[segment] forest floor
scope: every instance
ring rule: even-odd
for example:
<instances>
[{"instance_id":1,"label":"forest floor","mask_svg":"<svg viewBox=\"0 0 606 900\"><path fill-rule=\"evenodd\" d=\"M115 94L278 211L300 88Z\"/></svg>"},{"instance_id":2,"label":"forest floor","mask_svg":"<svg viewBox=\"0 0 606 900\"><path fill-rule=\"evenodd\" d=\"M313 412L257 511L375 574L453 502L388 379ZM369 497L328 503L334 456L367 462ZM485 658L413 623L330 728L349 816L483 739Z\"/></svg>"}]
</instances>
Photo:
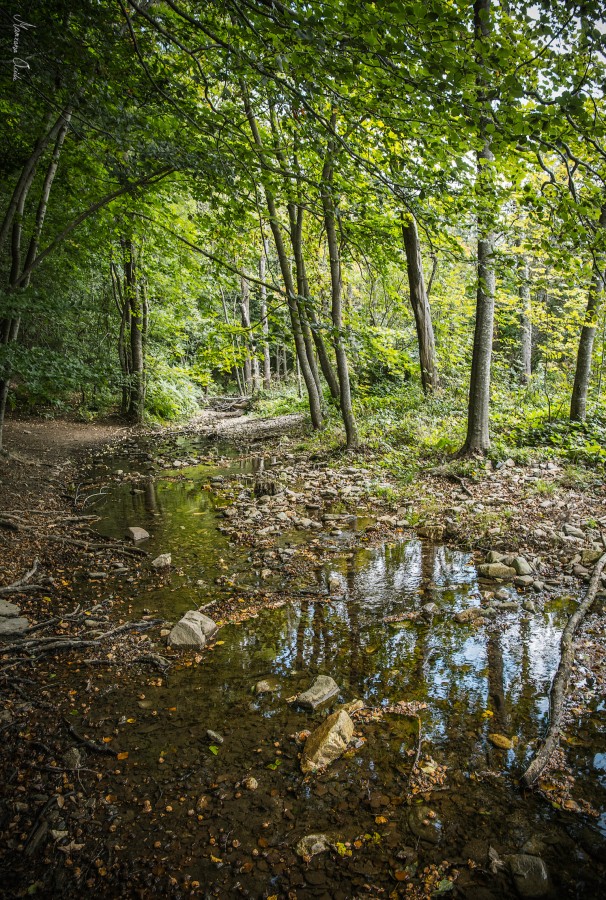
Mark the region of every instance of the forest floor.
<instances>
[{"instance_id":1,"label":"forest floor","mask_svg":"<svg viewBox=\"0 0 606 900\"><path fill-rule=\"evenodd\" d=\"M104 601L92 607L90 597L82 601L76 572L87 571L94 584L92 565L128 572L129 592L149 577L148 566L132 544L100 537L93 531L94 519L79 488L89 470L91 454L117 454L123 445L151 435L202 435L248 449L255 443L291 469L293 481L301 483L297 503L317 509L318 485L338 492L343 501L372 509L374 521L365 540L389 540L408 533L472 550L481 563L489 550L524 557L533 572L518 583L532 606L550 591L581 592L595 560L603 550L602 533L606 528L606 493L602 475L556 460L537 460L523 466L506 459L498 467L480 462L472 476L460 474L454 463L431 468L410 484L394 479L382 469L376 453L341 454L306 448L302 415L263 420L206 412L182 429L133 429L117 423L89 424L66 421L19 420L6 423L4 456L0 456L0 602L17 603L28 628L0 647L0 694L2 698L0 775L4 788L0 803L0 831L5 849L0 868L11 872L9 896L23 896L35 883L44 894L39 865L51 859L50 838L69 862L64 889L67 896L82 882L90 888L107 875L107 864L98 861L92 845L85 865L76 860L87 840L86 815L80 816L77 830L67 845L64 804L83 801L78 786L80 765L71 749L85 746L94 756L108 754L114 766L117 754L108 746L89 740L70 724L67 714L74 702L69 689L58 704L45 674L48 661L59 651L79 681L82 654L93 653L93 663L111 665L113 659L138 661L162 672L168 661L148 646L149 633L164 623L148 614L135 623ZM603 594L598 601L590 630L582 633L584 671L592 671L593 685L602 686L606 677ZM233 514L223 529L232 539L247 542L258 527L248 518L247 508L232 498ZM561 781L550 799L568 800ZM1 591L27 574L29 579L12 591ZM570 703L578 711L584 699L577 693ZM230 617L230 605L220 608L224 620ZM73 870L77 879L68 885Z\"/></svg>"}]
</instances>

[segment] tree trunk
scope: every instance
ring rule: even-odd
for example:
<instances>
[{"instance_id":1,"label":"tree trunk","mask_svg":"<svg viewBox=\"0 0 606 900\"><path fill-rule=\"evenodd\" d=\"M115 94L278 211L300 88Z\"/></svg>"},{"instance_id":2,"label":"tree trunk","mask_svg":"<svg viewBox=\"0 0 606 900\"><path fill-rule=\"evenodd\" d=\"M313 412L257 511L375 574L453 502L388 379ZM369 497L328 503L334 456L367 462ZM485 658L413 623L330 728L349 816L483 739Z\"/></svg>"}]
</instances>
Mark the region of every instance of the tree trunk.
<instances>
[{"instance_id":1,"label":"tree trunk","mask_svg":"<svg viewBox=\"0 0 606 900\"><path fill-rule=\"evenodd\" d=\"M273 194L268 187L264 185L264 190L271 228L287 298L293 336L297 356L308 394L311 420L314 429L321 429L323 422L322 411L318 389L307 357L291 269L282 236L281 227ZM255 117L244 86L242 82L241 87L245 110L255 145L260 153L261 161L264 162L263 146Z\"/></svg>"},{"instance_id":2,"label":"tree trunk","mask_svg":"<svg viewBox=\"0 0 606 900\"><path fill-rule=\"evenodd\" d=\"M604 281L599 261L594 259L591 283L578 348L574 383L571 401L570 419L574 421L584 421L586 417L587 398L591 371L593 348L597 321L604 293ZM599 222L600 229L606 228L606 202L602 207Z\"/></svg>"},{"instance_id":3,"label":"tree trunk","mask_svg":"<svg viewBox=\"0 0 606 900\"><path fill-rule=\"evenodd\" d=\"M410 300L414 315L418 341L421 378L423 389L426 394L437 389L439 385L434 336L428 295L425 286L420 244L415 220L410 216L408 223L402 220L402 232L407 260L407 269L410 293Z\"/></svg>"},{"instance_id":4,"label":"tree trunk","mask_svg":"<svg viewBox=\"0 0 606 900\"><path fill-rule=\"evenodd\" d=\"M478 169L476 187L480 208L478 213L477 276L476 316L468 404L468 420L466 440L460 455L485 454L490 447L489 421L491 364L494 323L495 277L494 259L495 237L492 227L494 212L494 202L487 202L492 193L492 176L490 167L494 157L490 148L490 139L485 138L483 148L478 154ZM474 22L476 39L481 42L490 32L490 0L477 0L474 4ZM483 100L485 77L478 76L478 97ZM483 113L480 123L481 134L485 136L487 121ZM478 58L482 64L482 53Z\"/></svg>"},{"instance_id":5,"label":"tree trunk","mask_svg":"<svg viewBox=\"0 0 606 900\"><path fill-rule=\"evenodd\" d=\"M131 369L129 407L128 413L131 420L139 424L143 422L145 394L144 335L144 314L143 305L140 295L136 262L136 252L133 239L129 238L122 241L124 253L124 297L129 306L130 316L130 357Z\"/></svg>"},{"instance_id":6,"label":"tree trunk","mask_svg":"<svg viewBox=\"0 0 606 900\"><path fill-rule=\"evenodd\" d=\"M253 391L252 364L249 348L250 310L250 288L249 281L245 278L241 276L241 288L239 305L240 309L242 327L247 331L244 340L246 351L243 364L244 374L245 392L250 395Z\"/></svg>"},{"instance_id":7,"label":"tree trunk","mask_svg":"<svg viewBox=\"0 0 606 900\"><path fill-rule=\"evenodd\" d=\"M334 343L340 390L340 409L346 433L347 449L357 449L359 440L352 404L348 365L343 336L342 309L342 287L340 249L335 224L335 206L332 188L333 171L332 156L334 149L332 141L329 141L322 177L322 201L330 262L331 290L331 315L334 333ZM332 113L331 122L334 131L336 125L336 114Z\"/></svg>"},{"instance_id":8,"label":"tree trunk","mask_svg":"<svg viewBox=\"0 0 606 900\"><path fill-rule=\"evenodd\" d=\"M532 311L528 257L524 256L521 258L519 295L521 303L520 363L520 376L523 384L527 384L531 381L532 369L532 321L531 317Z\"/></svg>"},{"instance_id":9,"label":"tree trunk","mask_svg":"<svg viewBox=\"0 0 606 900\"><path fill-rule=\"evenodd\" d=\"M31 278L31 266L36 256L47 209L50 192L57 169L62 148L71 117L71 108L69 105L59 118L49 133L39 139L32 154L25 165L13 194L3 221L0 237L0 248L9 229L11 232L11 260L8 291L9 294L29 286ZM21 245L26 202L36 171L38 163L45 149L54 137L55 144L51 158L44 180L37 208L35 221L26 256L25 265L21 267ZM2 448L4 421L10 384L11 373L8 361L3 365L0 380L0 451ZM19 316L0 320L1 343L7 346L17 341L21 320Z\"/></svg>"},{"instance_id":10,"label":"tree trunk","mask_svg":"<svg viewBox=\"0 0 606 900\"><path fill-rule=\"evenodd\" d=\"M265 286L267 245L264 239L263 248L259 260L259 279L262 283L260 290L260 314L262 323L263 341L263 385L266 390L271 389L271 364L269 342L268 338L269 332L269 328L267 312L267 290Z\"/></svg>"}]
</instances>

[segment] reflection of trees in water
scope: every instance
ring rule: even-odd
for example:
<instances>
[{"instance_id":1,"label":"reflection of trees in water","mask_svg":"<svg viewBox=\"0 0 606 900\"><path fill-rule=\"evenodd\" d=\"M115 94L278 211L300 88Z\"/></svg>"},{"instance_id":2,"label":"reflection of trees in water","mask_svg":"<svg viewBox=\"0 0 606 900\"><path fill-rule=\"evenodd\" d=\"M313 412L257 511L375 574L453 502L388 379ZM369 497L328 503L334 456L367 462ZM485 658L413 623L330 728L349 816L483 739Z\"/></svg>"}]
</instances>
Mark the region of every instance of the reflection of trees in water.
<instances>
[{"instance_id":1,"label":"reflection of trees in water","mask_svg":"<svg viewBox=\"0 0 606 900\"><path fill-rule=\"evenodd\" d=\"M156 482L152 479L147 479L144 484L144 504L145 510L148 515L153 515L157 512L161 511L161 507L159 501Z\"/></svg>"},{"instance_id":2,"label":"reflection of trees in water","mask_svg":"<svg viewBox=\"0 0 606 900\"><path fill-rule=\"evenodd\" d=\"M488 693L494 715L491 727L496 731L508 733L511 726L509 709L509 705L506 698L503 655L501 643L501 634L497 631L489 631L487 639Z\"/></svg>"}]
</instances>

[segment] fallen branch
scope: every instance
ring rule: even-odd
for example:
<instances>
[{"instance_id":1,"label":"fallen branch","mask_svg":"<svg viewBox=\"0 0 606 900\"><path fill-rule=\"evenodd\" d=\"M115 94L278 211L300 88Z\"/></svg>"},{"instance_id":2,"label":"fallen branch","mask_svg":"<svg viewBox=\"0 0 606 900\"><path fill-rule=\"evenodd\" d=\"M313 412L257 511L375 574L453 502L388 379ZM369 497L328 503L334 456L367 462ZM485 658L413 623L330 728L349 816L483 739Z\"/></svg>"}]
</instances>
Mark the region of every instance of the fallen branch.
<instances>
[{"instance_id":1,"label":"fallen branch","mask_svg":"<svg viewBox=\"0 0 606 900\"><path fill-rule=\"evenodd\" d=\"M561 654L559 666L552 683L550 694L550 709L549 726L543 744L522 777L523 783L530 788L534 785L546 767L559 742L561 730L566 692L575 654L574 638L577 630L592 605L600 584L600 577L606 563L606 553L604 553L596 563L585 597L568 621L561 638Z\"/></svg>"},{"instance_id":2,"label":"fallen branch","mask_svg":"<svg viewBox=\"0 0 606 900\"><path fill-rule=\"evenodd\" d=\"M36 572L40 561L36 558L32 567L29 571L27 571L23 577L9 585L0 588L0 595L15 592L22 588ZM29 586L29 590L40 587L42 586Z\"/></svg>"},{"instance_id":3,"label":"fallen branch","mask_svg":"<svg viewBox=\"0 0 606 900\"><path fill-rule=\"evenodd\" d=\"M0 518L0 527L4 527L14 531L23 531L36 532L37 537L42 540L67 544L83 548L88 551L93 550L115 550L127 555L142 556L147 556L148 554L144 549L133 547L127 547L122 544L115 542L93 543L86 541L59 535L40 534L38 528L24 523L13 517L6 517Z\"/></svg>"}]
</instances>

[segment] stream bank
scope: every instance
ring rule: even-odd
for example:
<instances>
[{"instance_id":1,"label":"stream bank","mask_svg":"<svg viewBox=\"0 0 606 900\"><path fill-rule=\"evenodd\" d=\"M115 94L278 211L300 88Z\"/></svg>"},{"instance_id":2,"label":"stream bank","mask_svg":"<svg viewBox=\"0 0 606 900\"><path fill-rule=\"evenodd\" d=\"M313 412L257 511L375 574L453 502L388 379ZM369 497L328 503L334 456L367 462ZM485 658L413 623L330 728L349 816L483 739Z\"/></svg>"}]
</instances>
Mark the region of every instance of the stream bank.
<instances>
[{"instance_id":1,"label":"stream bank","mask_svg":"<svg viewBox=\"0 0 606 900\"><path fill-rule=\"evenodd\" d=\"M587 621L561 768L543 785L544 796L522 795L516 781L545 726L548 683L557 663L559 634L584 576L538 558L529 538L524 548L545 584L544 591L505 585L509 601L496 598L497 586L478 581L474 554L445 542L440 520L411 527L418 506L392 500L393 486L362 459L302 459L291 439L238 448L190 433L126 436L107 450L98 447L77 493L66 483L71 507L54 507L65 516L75 504L95 515L100 538L118 543L129 525L147 528L146 559L114 567L118 551L44 550L43 568L53 565L56 584L48 603L35 595L22 602L32 622L43 622L46 609L61 613L58 632L71 630L67 616L76 601L93 617L77 623L80 635L128 623L153 623L147 631L133 630L93 652L51 655L4 673L5 727L3 829L8 838L2 869L11 894L135 896L156 895L283 897L432 896L435 892L467 897L518 896L528 882L518 873L531 864L535 888L546 896L599 897L604 863L604 810L601 608ZM321 774L305 776L300 769L301 734L319 725L326 715L357 698L365 706L354 715L355 737L345 755ZM200 654L166 652L163 634L186 610L202 606L222 626L215 642ZM291 700L321 673L334 677L340 692L316 712L301 711ZM296 850L303 838L320 834L322 851L307 860ZM173 557L170 573L153 573L148 562L163 551ZM509 465L496 483L499 491L512 490L521 474ZM567 550L592 549L591 523ZM167 671L139 660L155 654L171 664ZM466 610L492 607L498 612L466 619ZM104 754L85 746L74 734L115 752ZM254 686L268 680L276 689L255 695ZM430 485L433 504L448 486ZM555 508L570 519L568 504ZM509 535L507 549L521 549Z\"/></svg>"}]
</instances>

